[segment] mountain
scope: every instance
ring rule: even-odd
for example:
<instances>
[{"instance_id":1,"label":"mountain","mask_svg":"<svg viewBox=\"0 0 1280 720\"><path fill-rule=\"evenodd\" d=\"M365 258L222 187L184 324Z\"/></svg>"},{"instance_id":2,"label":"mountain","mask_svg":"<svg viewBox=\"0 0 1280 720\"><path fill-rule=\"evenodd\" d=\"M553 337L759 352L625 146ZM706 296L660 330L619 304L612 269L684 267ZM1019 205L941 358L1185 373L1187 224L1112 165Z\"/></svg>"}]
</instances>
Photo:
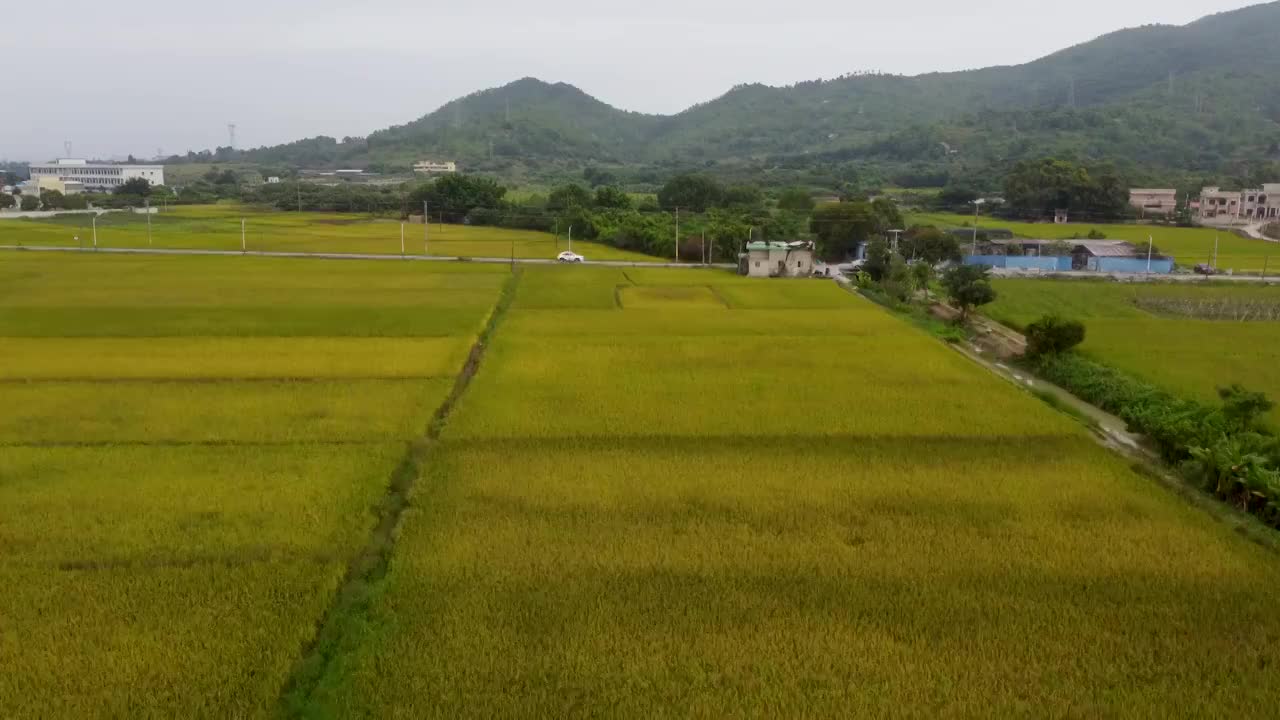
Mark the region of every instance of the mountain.
<instances>
[{"instance_id":1,"label":"mountain","mask_svg":"<svg viewBox=\"0 0 1280 720\"><path fill-rule=\"evenodd\" d=\"M669 168L691 166L829 168L851 163L878 166L890 172L944 176L979 172L1027 157L1056 154L1141 168L1148 175L1219 171L1237 164L1280 159L1280 55L1274 41L1280 34L1280 1L1209 16L1184 26L1155 25L1119 31L1025 64L914 76L854 75L781 87L747 84L672 116L645 115L616 109L571 86L528 78L458 99L419 119L359 138L315 138L245 153L248 160L310 166L362 164L385 169L406 169L414 160L425 157L458 159L465 167L483 170L569 168L591 164Z\"/></svg>"}]
</instances>

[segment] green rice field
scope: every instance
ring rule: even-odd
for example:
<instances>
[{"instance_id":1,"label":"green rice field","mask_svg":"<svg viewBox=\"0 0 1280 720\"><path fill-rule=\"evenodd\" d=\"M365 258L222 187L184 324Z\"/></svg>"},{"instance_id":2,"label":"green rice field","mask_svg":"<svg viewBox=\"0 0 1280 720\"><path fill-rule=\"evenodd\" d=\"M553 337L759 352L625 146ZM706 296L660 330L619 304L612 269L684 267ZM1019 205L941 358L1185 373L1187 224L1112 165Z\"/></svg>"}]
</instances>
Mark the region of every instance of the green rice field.
<instances>
[{"instance_id":1,"label":"green rice field","mask_svg":"<svg viewBox=\"0 0 1280 720\"><path fill-rule=\"evenodd\" d=\"M1212 264L1217 245L1217 268L1255 274L1266 270L1268 275L1280 275L1280 248L1275 243L1238 236L1229 231L1210 228L1184 228L1158 225L1069 223L1065 224L1020 222L980 216L978 220L978 229L1007 229L1019 237L1035 239L1052 239L1087 236L1090 231L1096 229L1112 240L1121 240L1145 247L1150 237L1158 250L1173 257L1178 264L1190 267L1201 263ZM932 224L941 227L972 227L974 219L971 215L961 215L946 213L922 213L909 215L908 224Z\"/></svg>"},{"instance_id":2,"label":"green rice field","mask_svg":"<svg viewBox=\"0 0 1280 720\"><path fill-rule=\"evenodd\" d=\"M0 718L168 717L271 718L1010 716L1268 716L1280 700L1274 677L1280 620L1270 601L1280 580L1280 559L1097 446L1082 426L884 310L827 281L746 279L719 270L528 266L243 258L5 254L0 261L0 584ZM377 508L406 503L392 534L380 533ZM357 569L370 548L386 554L385 574ZM484 351L474 376L461 372L478 337ZM426 435L443 402L443 428Z\"/></svg>"},{"instance_id":3,"label":"green rice field","mask_svg":"<svg viewBox=\"0 0 1280 720\"><path fill-rule=\"evenodd\" d=\"M1206 319L1152 310L1152 301L1191 301L1210 304L1280 306L1280 287L1267 285L1249 286L1213 284L1124 284L1104 281L1015 279L993 279L999 298L982 311L993 318L1019 328L1051 312L1085 322L1087 336L1080 350L1101 361L1177 393L1209 402L1217 402L1216 389L1236 382L1280 401L1280 322L1269 320ZM1280 422L1280 412L1272 412L1272 418Z\"/></svg>"},{"instance_id":4,"label":"green rice field","mask_svg":"<svg viewBox=\"0 0 1280 720\"><path fill-rule=\"evenodd\" d=\"M145 214L107 213L97 219L98 248L153 248L237 251L242 249L241 219L244 223L243 247L255 251L401 254L401 223L397 220L353 214L267 211L233 205L222 204L203 206L174 206L152 216L150 236ZM433 223L428 230L420 224L403 224L405 254L456 257L505 257L551 259L568 248L567 239L543 232L488 227ZM90 215L78 214L45 219L13 219L0 221L0 245L93 247L93 230ZM574 240L573 250L592 260L655 260L649 256L596 243Z\"/></svg>"}]
</instances>

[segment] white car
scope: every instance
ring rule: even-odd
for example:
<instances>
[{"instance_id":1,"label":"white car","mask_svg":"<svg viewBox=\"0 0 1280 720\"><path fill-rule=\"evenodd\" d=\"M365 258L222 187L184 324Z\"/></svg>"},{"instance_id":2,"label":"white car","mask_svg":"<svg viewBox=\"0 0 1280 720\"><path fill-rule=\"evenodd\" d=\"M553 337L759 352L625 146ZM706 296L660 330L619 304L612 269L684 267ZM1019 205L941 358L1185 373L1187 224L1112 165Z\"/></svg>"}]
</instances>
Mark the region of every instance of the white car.
<instances>
[{"instance_id":1,"label":"white car","mask_svg":"<svg viewBox=\"0 0 1280 720\"><path fill-rule=\"evenodd\" d=\"M583 262L585 258L578 254L568 251L563 251L557 257L557 261L562 262Z\"/></svg>"}]
</instances>

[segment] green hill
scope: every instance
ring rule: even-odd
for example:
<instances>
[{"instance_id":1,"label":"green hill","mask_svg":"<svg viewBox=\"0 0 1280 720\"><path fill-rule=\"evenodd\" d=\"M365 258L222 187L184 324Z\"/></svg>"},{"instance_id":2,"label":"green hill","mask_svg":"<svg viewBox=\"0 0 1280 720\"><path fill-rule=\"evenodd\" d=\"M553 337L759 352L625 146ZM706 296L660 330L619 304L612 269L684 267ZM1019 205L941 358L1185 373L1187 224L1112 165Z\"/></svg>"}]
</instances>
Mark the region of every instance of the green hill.
<instances>
[{"instance_id":1,"label":"green hill","mask_svg":"<svg viewBox=\"0 0 1280 720\"><path fill-rule=\"evenodd\" d=\"M516 163L529 167L580 167L584 165L820 167L852 162L947 175L980 173L1028 157L1059 153L1087 161L1112 161L1153 177L1192 172L1215 173L1280 159L1280 57L1274 42L1280 35L1280 1L1206 17L1185 26L1151 26L1119 31L1022 65L914 76L854 75L784 87L745 85L672 116L645 115L613 108L570 85L527 78L455 100L422 118L359 138L317 138L242 153L245 160L319 167L341 164L403 169L422 156L456 158L468 168L498 170Z\"/></svg>"}]
</instances>

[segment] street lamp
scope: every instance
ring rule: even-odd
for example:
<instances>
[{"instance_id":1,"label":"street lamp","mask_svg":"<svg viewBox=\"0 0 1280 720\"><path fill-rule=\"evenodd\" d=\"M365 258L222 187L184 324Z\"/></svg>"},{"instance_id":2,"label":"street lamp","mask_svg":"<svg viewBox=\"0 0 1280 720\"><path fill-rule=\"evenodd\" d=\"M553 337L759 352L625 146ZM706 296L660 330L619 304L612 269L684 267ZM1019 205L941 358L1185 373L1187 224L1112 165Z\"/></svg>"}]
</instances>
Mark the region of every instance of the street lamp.
<instances>
[{"instance_id":1,"label":"street lamp","mask_svg":"<svg viewBox=\"0 0 1280 720\"><path fill-rule=\"evenodd\" d=\"M973 228L972 255L977 255L977 240L979 207L987 201L983 198L978 198L971 202L974 204L974 224Z\"/></svg>"}]
</instances>

